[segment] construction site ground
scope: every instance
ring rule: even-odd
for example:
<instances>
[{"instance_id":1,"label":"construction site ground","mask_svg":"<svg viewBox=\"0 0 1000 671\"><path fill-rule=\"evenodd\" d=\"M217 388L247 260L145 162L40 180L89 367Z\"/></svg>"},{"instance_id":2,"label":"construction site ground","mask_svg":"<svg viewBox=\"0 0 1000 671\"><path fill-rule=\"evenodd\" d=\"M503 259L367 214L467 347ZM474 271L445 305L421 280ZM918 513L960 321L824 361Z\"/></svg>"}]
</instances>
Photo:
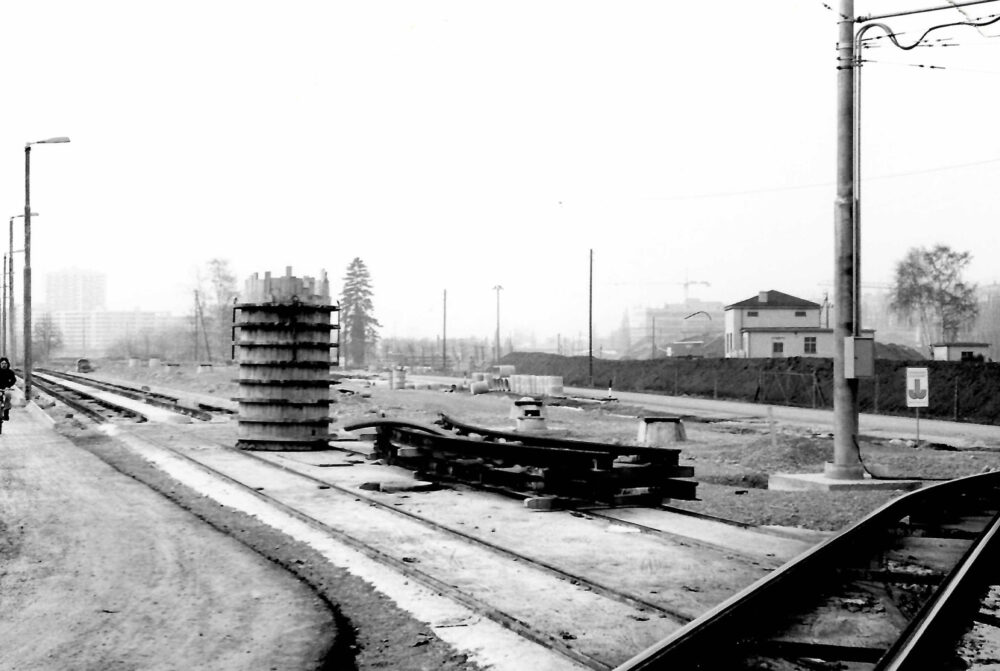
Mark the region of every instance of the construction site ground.
<instances>
[{"instance_id":1,"label":"construction site ground","mask_svg":"<svg viewBox=\"0 0 1000 671\"><path fill-rule=\"evenodd\" d=\"M4 480L0 560L0 590L36 607L25 611L40 619L45 612L66 613L68 627L48 628L5 609L0 615L0 668L262 668L291 669L324 668L473 669L487 666L438 636L431 624L366 580L334 564L315 549L250 515L220 503L178 480L110 435L80 428L57 407L51 408L55 429L18 412L0 437L0 459ZM765 489L767 474L775 470L820 469L829 456L829 437L800 428L780 430L753 422L687 422L681 462L695 466L699 500L671 504L771 528L772 547L758 554L760 565L686 592L692 611L704 610L754 580L770 565L785 560L897 495L888 491L857 494L774 492ZM390 417L428 423L441 411L470 423L509 429L512 398L500 394L474 395L437 389L390 390L383 380L356 379L335 386L334 429L370 417ZM950 451L909 447L887 441L863 445L873 468L930 478L955 476L1000 466L1000 455L990 451ZM624 443L635 441L637 409L617 404L547 406L550 425L578 438ZM237 395L232 367L201 374L181 367L152 370L107 364L95 375L210 396L223 402ZM716 531L707 523L687 532L708 542L728 543L735 554L747 553L757 534L744 538L731 527ZM102 567L109 547L117 549L124 537L134 553L127 567L104 578L79 566ZM134 490L159 503L117 502L112 509L142 516L132 521L141 533L107 513L109 490L117 497ZM134 629L114 628L123 610L96 597L102 593L119 593L138 618ZM482 512L503 529L506 516L523 516L543 525L546 515L533 515L515 506ZM84 554L53 564L44 537L75 534L57 545ZM164 650L190 649L197 663L152 663ZM7 646L9 640L29 631L46 631L46 646ZM426 507L455 493L435 492L422 498L400 493L401 504ZM349 478L365 480L387 476L364 471L371 466L357 463ZM224 442L233 426L220 424L204 430ZM197 630L210 638L212 646L190 646ZM269 581L279 596L269 601L261 591ZM642 510L621 510L615 514L642 520ZM25 663L6 666L8 654L24 655ZM207 588L216 597L206 606L200 591ZM68 470L47 475L52 464L65 464ZM647 575L663 574L669 567L657 564ZM304 453L295 458L307 468L312 457ZM236 654L261 656L250 665ZM83 660L78 666L59 664L64 659ZM98 476L82 477L89 467L100 471ZM52 443L52 448L30 449L35 443ZM266 631L256 631L253 622L266 622ZM43 522L61 530L42 533ZM198 588L185 589L184 581L197 581ZM609 546L621 538L608 533ZM243 565L255 565L262 578ZM72 517L60 512L73 507Z\"/></svg>"}]
</instances>

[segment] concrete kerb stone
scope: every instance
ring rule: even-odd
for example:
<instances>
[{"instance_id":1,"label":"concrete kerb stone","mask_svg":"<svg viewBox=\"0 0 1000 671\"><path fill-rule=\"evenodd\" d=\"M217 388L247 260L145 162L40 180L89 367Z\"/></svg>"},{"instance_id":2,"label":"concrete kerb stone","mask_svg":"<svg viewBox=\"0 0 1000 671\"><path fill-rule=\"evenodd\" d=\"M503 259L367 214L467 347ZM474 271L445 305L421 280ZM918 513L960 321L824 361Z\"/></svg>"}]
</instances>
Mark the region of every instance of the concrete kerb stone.
<instances>
[{"instance_id":1,"label":"concrete kerb stone","mask_svg":"<svg viewBox=\"0 0 1000 671\"><path fill-rule=\"evenodd\" d=\"M55 426L55 419L38 406L34 401L26 403L25 410L27 415L31 417L34 421L39 422L50 428Z\"/></svg>"}]
</instances>

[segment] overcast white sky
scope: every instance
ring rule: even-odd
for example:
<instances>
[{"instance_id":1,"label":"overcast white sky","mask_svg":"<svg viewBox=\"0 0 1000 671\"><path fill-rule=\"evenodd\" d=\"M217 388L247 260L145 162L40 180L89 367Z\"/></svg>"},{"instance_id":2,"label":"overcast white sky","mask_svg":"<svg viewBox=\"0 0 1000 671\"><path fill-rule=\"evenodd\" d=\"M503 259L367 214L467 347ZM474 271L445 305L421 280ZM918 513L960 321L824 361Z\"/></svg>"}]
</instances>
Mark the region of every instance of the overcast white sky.
<instances>
[{"instance_id":1,"label":"overcast white sky","mask_svg":"<svg viewBox=\"0 0 1000 671\"><path fill-rule=\"evenodd\" d=\"M832 276L836 16L819 0L689 2L561 0L345 2L337 1L174 0L170 2L34 0L7 4L0 27L0 81L4 98L0 137L0 200L4 219L24 211L24 142L67 134L72 144L35 146L32 153L33 265L39 301L45 273L73 266L107 272L111 308L189 311L196 272L213 256L229 259L240 280L254 272L329 273L335 293L351 258L361 257L370 268L383 337L440 335L443 292L448 290L448 336L493 335L497 284L501 284L501 330L573 337L587 330L588 252L593 248L595 331L609 332L629 307L681 301L684 278L711 283L690 287L691 296L730 304L768 288L818 300ZM900 51L889 47L869 51L864 73L864 282L889 282L893 265L912 246L942 243L974 252L971 280L998 281L997 181L1000 176L1000 40L966 27L939 32L961 46ZM857 1L859 15L943 4L943 0ZM953 10L889 22L910 37L922 27L962 18ZM1000 1L967 10L976 17L1000 11ZM946 70L920 69L906 64L946 65Z\"/></svg>"}]
</instances>

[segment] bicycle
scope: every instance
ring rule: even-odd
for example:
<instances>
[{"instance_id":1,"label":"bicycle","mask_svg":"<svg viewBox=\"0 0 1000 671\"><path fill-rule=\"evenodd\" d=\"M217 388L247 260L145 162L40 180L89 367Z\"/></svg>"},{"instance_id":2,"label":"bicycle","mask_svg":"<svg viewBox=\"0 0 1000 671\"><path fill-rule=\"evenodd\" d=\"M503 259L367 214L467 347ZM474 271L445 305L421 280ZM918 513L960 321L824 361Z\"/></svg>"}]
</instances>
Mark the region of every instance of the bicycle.
<instances>
[{"instance_id":1,"label":"bicycle","mask_svg":"<svg viewBox=\"0 0 1000 671\"><path fill-rule=\"evenodd\" d=\"M2 428L4 421L10 421L4 417L7 415L6 406L10 390L6 388L2 388L0 391L0 434L2 434Z\"/></svg>"}]
</instances>

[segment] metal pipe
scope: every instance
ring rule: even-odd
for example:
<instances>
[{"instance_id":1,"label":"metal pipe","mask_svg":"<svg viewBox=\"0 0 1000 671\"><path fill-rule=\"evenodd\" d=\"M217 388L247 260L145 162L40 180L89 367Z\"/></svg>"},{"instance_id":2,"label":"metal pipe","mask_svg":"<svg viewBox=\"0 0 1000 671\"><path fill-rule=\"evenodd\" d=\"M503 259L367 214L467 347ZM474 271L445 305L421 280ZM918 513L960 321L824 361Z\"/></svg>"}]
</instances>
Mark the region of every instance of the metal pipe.
<instances>
[{"instance_id":1,"label":"metal pipe","mask_svg":"<svg viewBox=\"0 0 1000 671\"><path fill-rule=\"evenodd\" d=\"M892 13L880 15L870 15L856 18L855 23L862 23L870 21L929 12L960 8L960 7L990 3L998 0L969 0L964 2L955 2L948 5Z\"/></svg>"},{"instance_id":2,"label":"metal pipe","mask_svg":"<svg viewBox=\"0 0 1000 671\"><path fill-rule=\"evenodd\" d=\"M24 223L24 296L23 300L24 308L24 362L23 366L24 374L24 386L25 400L30 403L32 378L31 367L32 346L31 339L31 275L30 252L30 224L31 220L30 197L30 159L31 145L27 144L25 148L25 200Z\"/></svg>"}]
</instances>

